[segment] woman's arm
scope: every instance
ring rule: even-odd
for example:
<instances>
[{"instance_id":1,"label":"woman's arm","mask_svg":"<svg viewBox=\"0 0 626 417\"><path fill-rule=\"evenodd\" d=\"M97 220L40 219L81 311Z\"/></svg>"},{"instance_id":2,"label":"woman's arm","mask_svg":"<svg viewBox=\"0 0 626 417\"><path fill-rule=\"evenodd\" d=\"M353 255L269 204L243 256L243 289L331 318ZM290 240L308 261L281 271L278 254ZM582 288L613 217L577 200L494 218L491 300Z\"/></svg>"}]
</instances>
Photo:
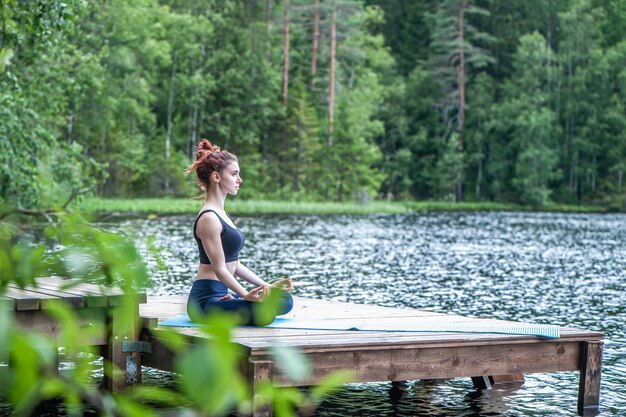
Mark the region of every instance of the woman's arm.
<instances>
[{"instance_id":1,"label":"woman's arm","mask_svg":"<svg viewBox=\"0 0 626 417\"><path fill-rule=\"evenodd\" d=\"M259 301L264 297L258 293L262 290L265 295L269 292L269 285L262 280L258 287L248 292L241 285L226 267L225 259L220 236L223 227L216 214L208 213L198 220L196 231L197 235L201 238L203 247L211 263L211 265L218 279L228 287L232 291L247 301Z\"/></svg>"},{"instance_id":2,"label":"woman's arm","mask_svg":"<svg viewBox=\"0 0 626 417\"><path fill-rule=\"evenodd\" d=\"M272 283L273 284L269 284L257 275L244 265L242 263L238 263L235 275L241 278L254 285L261 286L268 286L271 288L278 288L284 291L291 291L293 284L293 282L291 278L282 279Z\"/></svg>"},{"instance_id":3,"label":"woman's arm","mask_svg":"<svg viewBox=\"0 0 626 417\"><path fill-rule=\"evenodd\" d=\"M269 286L269 284L248 268L240 262L238 262L237 267L235 271L235 275L254 285L259 286Z\"/></svg>"}]
</instances>

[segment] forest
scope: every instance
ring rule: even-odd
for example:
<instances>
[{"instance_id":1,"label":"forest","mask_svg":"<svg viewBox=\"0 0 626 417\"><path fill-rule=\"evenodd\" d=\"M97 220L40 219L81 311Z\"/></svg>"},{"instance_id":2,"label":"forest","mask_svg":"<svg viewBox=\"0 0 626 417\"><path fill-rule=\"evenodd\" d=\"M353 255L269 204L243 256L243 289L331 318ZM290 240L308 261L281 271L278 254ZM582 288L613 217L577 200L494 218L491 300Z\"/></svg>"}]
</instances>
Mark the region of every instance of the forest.
<instances>
[{"instance_id":1,"label":"forest","mask_svg":"<svg viewBox=\"0 0 626 417\"><path fill-rule=\"evenodd\" d=\"M204 137L238 155L244 181L239 198L296 201L442 200L512 202L539 208L549 203L593 204L624 209L626 201L626 0L204 0L0 0L0 201L25 208L49 207L82 193L106 197L188 197L197 193L194 179L183 176L199 140Z\"/></svg>"}]
</instances>

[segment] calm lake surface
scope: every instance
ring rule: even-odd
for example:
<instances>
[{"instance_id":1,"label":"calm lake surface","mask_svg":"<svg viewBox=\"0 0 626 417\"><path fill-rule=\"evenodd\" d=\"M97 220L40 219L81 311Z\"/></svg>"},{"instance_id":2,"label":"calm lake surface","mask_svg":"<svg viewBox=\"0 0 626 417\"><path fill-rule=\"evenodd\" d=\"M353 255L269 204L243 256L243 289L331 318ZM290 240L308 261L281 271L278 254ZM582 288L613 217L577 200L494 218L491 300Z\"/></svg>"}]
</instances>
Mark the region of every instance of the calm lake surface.
<instances>
[{"instance_id":1,"label":"calm lake surface","mask_svg":"<svg viewBox=\"0 0 626 417\"><path fill-rule=\"evenodd\" d=\"M242 217L235 219L247 238L240 259L260 275L268 279L290 276L296 281L294 295L395 307L412 307L479 317L526 321L599 330L606 333L600 416L626 416L626 214L575 214L484 212L479 213L436 213L401 215L335 216L272 216ZM468 378L434 381L409 381L405 398L394 402L387 396L391 383L351 384L327 400L317 412L317 416L399 416L576 415L578 372L527 375L524 384L477 394ZM162 256L169 269L161 272L153 265L154 287L148 292L159 295L187 294L196 270L198 253L191 236L192 216L176 216L149 220L128 220L106 225L110 228L135 232L142 237L152 235L163 249ZM149 370L145 380L164 381L162 373Z\"/></svg>"},{"instance_id":2,"label":"calm lake surface","mask_svg":"<svg viewBox=\"0 0 626 417\"><path fill-rule=\"evenodd\" d=\"M267 280L289 276L295 279L294 295L395 307L409 307L481 317L544 323L598 330L606 333L601 394L600 416L626 416L626 214L572 214L499 212L465 213L460 212L401 215L331 216L300 215L244 217L235 220L247 239L240 260ZM524 383L479 393L473 387L469 378L435 381L409 381L405 398L393 402L388 394L391 383L350 384L323 403L316 416L499 416L576 415L578 372L527 375ZM106 228L155 237L168 270L162 271L151 263L154 286L148 293L159 295L180 295L188 292L197 268L197 251L191 229L194 216L173 216L155 219L129 219L101 224ZM144 375L146 383L174 386L172 375L149 369Z\"/></svg>"}]
</instances>

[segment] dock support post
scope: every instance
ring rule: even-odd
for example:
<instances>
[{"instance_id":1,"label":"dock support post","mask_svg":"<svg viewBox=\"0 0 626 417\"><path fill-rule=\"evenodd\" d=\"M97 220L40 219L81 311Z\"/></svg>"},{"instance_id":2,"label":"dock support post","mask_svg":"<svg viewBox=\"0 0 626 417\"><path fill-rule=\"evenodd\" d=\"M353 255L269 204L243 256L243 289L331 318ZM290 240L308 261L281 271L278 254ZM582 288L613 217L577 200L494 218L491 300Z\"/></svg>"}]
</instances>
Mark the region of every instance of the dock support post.
<instances>
[{"instance_id":1,"label":"dock support post","mask_svg":"<svg viewBox=\"0 0 626 417\"><path fill-rule=\"evenodd\" d=\"M603 351L603 341L590 341L588 342L582 342L581 353L581 360L578 399L578 414L583 416L585 412L593 412L599 409L600 396L601 371Z\"/></svg>"},{"instance_id":2,"label":"dock support post","mask_svg":"<svg viewBox=\"0 0 626 417\"><path fill-rule=\"evenodd\" d=\"M121 317L123 313L127 313L122 306L117 306L111 310L110 315L107 320L108 336L107 344L103 349L104 376L101 387L111 392L118 392L130 385L141 382L141 354L138 352L122 352L122 342L134 341L138 341L138 333L137 324L134 319L130 320L126 317ZM134 373L133 377L129 379L127 373L131 369ZM135 306L136 310L133 317L138 317L138 306Z\"/></svg>"},{"instance_id":3,"label":"dock support post","mask_svg":"<svg viewBox=\"0 0 626 417\"><path fill-rule=\"evenodd\" d=\"M407 381L391 381L391 386L388 392L390 398L392 402L396 402L406 397L408 390L408 385Z\"/></svg>"},{"instance_id":4,"label":"dock support post","mask_svg":"<svg viewBox=\"0 0 626 417\"><path fill-rule=\"evenodd\" d=\"M263 382L267 382L272 380L274 367L274 361L249 361L249 382L252 395L252 406L253 408L252 417L272 417L273 411L271 398L263 398L259 393L260 387Z\"/></svg>"},{"instance_id":5,"label":"dock support post","mask_svg":"<svg viewBox=\"0 0 626 417\"><path fill-rule=\"evenodd\" d=\"M475 377L471 377L473 384L476 389L487 390L491 389L492 388L492 384L493 382L491 377L489 376L477 376Z\"/></svg>"}]
</instances>

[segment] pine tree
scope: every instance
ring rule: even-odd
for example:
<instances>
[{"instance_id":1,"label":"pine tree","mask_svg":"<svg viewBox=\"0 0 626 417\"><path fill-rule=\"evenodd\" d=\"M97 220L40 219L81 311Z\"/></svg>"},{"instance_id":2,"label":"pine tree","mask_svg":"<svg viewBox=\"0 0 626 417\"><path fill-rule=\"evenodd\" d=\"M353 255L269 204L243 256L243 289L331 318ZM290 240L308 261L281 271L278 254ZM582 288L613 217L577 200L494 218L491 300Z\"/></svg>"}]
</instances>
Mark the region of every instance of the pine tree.
<instances>
[{"instance_id":1,"label":"pine tree","mask_svg":"<svg viewBox=\"0 0 626 417\"><path fill-rule=\"evenodd\" d=\"M441 98L439 104L442 114L442 122L445 126L443 137L444 143L448 140L453 128L458 132L458 139L461 154L464 153L465 139L466 85L468 81L468 70L480 68L494 61L489 53L479 45L492 40L491 36L478 30L470 23L469 18L472 14L488 15L487 11L471 4L469 0L446 0L440 2L435 13L430 16L432 26L431 43L433 54L430 59L430 66L437 75L442 89ZM460 201L463 196L462 175L455 175L454 193L456 201Z\"/></svg>"}]
</instances>

